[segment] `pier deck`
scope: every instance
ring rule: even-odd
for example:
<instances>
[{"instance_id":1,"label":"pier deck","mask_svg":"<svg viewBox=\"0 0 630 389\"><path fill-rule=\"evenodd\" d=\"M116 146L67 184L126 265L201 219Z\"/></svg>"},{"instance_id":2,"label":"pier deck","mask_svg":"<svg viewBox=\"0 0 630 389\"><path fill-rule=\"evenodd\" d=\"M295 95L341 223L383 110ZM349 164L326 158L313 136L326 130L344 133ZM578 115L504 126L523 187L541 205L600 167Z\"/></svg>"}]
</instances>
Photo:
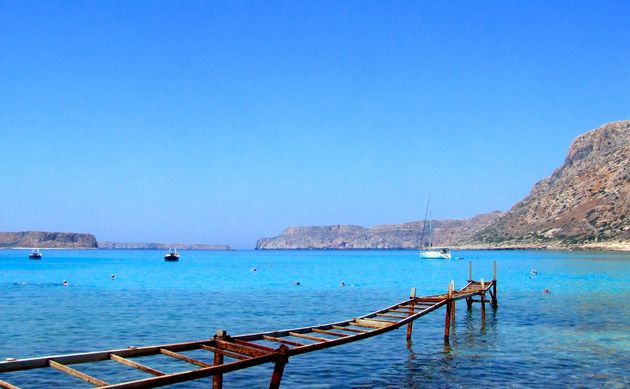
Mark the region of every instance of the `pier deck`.
<instances>
[{"instance_id":1,"label":"pier deck","mask_svg":"<svg viewBox=\"0 0 630 389\"><path fill-rule=\"evenodd\" d=\"M497 308L496 287L496 266L495 262L492 281L472 281L472 265L469 263L469 280L463 288L454 291L453 282L448 285L447 293L420 297L415 297L415 288L412 289L410 298L390 306L362 316L338 322L284 330L234 336L230 336L221 329L213 338L199 341L101 351L16 360L8 359L0 363L0 373L36 369L55 369L99 387L110 388L143 388L163 386L213 376L213 389L221 389L224 373L272 362L275 363L269 387L279 388L285 365L290 357L352 342L379 335L407 325L407 339L411 338L413 321L446 306L444 340L448 341L452 319L455 313L455 301L466 299L469 309L475 301L481 303L481 317L485 321L485 302ZM106 361L114 361L148 374L146 378L117 383L108 382L80 371L76 365ZM159 354L189 363L190 369L168 374L133 360L137 357ZM213 353L213 364L194 358L183 353L192 350L203 350ZM0 379L0 388L15 389L19 387ZM486 300L486 293L490 294L490 300Z\"/></svg>"}]
</instances>

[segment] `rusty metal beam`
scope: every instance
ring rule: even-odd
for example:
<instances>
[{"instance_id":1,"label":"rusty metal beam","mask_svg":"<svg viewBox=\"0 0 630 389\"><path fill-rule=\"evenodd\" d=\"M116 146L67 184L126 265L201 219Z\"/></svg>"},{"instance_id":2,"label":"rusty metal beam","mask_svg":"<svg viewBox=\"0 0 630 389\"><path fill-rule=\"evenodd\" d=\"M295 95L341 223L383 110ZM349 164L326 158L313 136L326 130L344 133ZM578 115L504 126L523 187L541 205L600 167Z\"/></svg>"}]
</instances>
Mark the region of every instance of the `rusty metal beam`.
<instances>
[{"instance_id":1,"label":"rusty metal beam","mask_svg":"<svg viewBox=\"0 0 630 389\"><path fill-rule=\"evenodd\" d=\"M182 360L195 365L203 367L209 367L213 365L193 358L191 358L185 355L178 353L165 349L160 349L160 352L165 355Z\"/></svg>"},{"instance_id":2,"label":"rusty metal beam","mask_svg":"<svg viewBox=\"0 0 630 389\"><path fill-rule=\"evenodd\" d=\"M121 357L115 354L111 354L110 358L115 361L130 367L132 367L147 373L159 376L165 375L165 373L134 361Z\"/></svg>"},{"instance_id":3,"label":"rusty metal beam","mask_svg":"<svg viewBox=\"0 0 630 389\"><path fill-rule=\"evenodd\" d=\"M108 386L107 382L98 379L87 374L81 372L59 363L52 360L49 362L49 366L65 373L81 379L94 385L102 387L103 386Z\"/></svg>"},{"instance_id":4,"label":"rusty metal beam","mask_svg":"<svg viewBox=\"0 0 630 389\"><path fill-rule=\"evenodd\" d=\"M19 387L2 380L0 380L0 388L7 389L20 389Z\"/></svg>"}]
</instances>

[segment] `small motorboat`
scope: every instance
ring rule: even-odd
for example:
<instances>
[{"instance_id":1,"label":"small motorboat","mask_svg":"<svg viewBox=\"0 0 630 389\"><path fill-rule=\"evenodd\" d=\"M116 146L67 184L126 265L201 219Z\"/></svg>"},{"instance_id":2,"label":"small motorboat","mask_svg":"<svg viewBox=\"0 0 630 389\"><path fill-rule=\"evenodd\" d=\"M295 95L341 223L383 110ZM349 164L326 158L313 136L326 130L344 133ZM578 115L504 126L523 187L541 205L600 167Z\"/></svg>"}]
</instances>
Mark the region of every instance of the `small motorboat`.
<instances>
[{"instance_id":1,"label":"small motorboat","mask_svg":"<svg viewBox=\"0 0 630 389\"><path fill-rule=\"evenodd\" d=\"M164 260L167 261L179 261L179 254L177 251L177 249L169 249L168 253L166 255L165 253Z\"/></svg>"},{"instance_id":2,"label":"small motorboat","mask_svg":"<svg viewBox=\"0 0 630 389\"><path fill-rule=\"evenodd\" d=\"M42 257L42 255L39 249L35 248L36 249L33 249L29 255L29 259L36 260L40 260Z\"/></svg>"}]
</instances>

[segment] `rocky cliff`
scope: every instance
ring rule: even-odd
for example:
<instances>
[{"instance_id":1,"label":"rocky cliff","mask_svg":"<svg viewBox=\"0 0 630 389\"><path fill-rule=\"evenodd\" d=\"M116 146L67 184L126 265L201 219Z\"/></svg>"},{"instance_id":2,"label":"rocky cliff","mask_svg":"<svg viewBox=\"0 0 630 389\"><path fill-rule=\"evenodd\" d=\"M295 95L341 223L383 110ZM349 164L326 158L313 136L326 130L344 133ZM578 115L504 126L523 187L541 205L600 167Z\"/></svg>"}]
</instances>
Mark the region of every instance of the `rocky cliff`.
<instances>
[{"instance_id":1,"label":"rocky cliff","mask_svg":"<svg viewBox=\"0 0 630 389\"><path fill-rule=\"evenodd\" d=\"M0 247L5 248L23 247L34 248L97 248L97 242L95 237L91 234L79 233L50 232L32 231L27 231L25 232L0 232Z\"/></svg>"},{"instance_id":2,"label":"rocky cliff","mask_svg":"<svg viewBox=\"0 0 630 389\"><path fill-rule=\"evenodd\" d=\"M176 248L182 250L231 250L230 246L226 245L210 244L201 244L179 243L154 243L132 242L122 242L100 241L98 243L99 248L106 249L158 249L167 250L170 248Z\"/></svg>"},{"instance_id":3,"label":"rocky cliff","mask_svg":"<svg viewBox=\"0 0 630 389\"><path fill-rule=\"evenodd\" d=\"M477 248L589 248L630 249L630 121L620 121L604 125L576 138L571 145L563 165L554 171L552 175L537 183L526 198L516 204L506 213L495 212L468 219L434 221L434 246ZM285 249L308 248L339 249L382 248L415 248L419 246L422 222L377 226L372 228L344 225L316 227L290 227L277 237L260 239L257 243L257 249Z\"/></svg>"},{"instance_id":4,"label":"rocky cliff","mask_svg":"<svg viewBox=\"0 0 630 389\"><path fill-rule=\"evenodd\" d=\"M475 234L469 242L482 244L516 246L526 245L595 246L599 243L630 242L630 120L606 124L576 138L571 145L563 165L554 171L552 175L537 183L526 198L516 204L504 215L493 224Z\"/></svg>"},{"instance_id":5,"label":"rocky cliff","mask_svg":"<svg viewBox=\"0 0 630 389\"><path fill-rule=\"evenodd\" d=\"M341 225L306 227L289 227L279 236L272 238L264 238L257 241L256 249L409 249L418 248L420 244L423 222L417 221L402 224L380 225L370 228L352 225ZM481 215L468 219L438 220L432 221L433 229L433 246L453 246L461 237L470 238L481 229L489 225L502 215L497 211L487 214Z\"/></svg>"}]
</instances>

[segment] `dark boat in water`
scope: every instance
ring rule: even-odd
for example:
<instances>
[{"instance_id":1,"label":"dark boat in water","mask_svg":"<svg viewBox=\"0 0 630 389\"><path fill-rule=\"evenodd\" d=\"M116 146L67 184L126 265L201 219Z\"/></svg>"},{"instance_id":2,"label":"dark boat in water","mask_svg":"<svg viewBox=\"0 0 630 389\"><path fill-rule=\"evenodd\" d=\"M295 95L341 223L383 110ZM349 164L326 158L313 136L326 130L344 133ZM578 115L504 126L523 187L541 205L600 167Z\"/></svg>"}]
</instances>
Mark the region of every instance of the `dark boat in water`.
<instances>
[{"instance_id":1,"label":"dark boat in water","mask_svg":"<svg viewBox=\"0 0 630 389\"><path fill-rule=\"evenodd\" d=\"M29 259L35 260L39 260L41 259L42 255L39 249L33 249L29 255Z\"/></svg>"},{"instance_id":2,"label":"dark boat in water","mask_svg":"<svg viewBox=\"0 0 630 389\"><path fill-rule=\"evenodd\" d=\"M168 253L164 256L165 261L179 261L179 254L177 251L177 249L169 249Z\"/></svg>"}]
</instances>

